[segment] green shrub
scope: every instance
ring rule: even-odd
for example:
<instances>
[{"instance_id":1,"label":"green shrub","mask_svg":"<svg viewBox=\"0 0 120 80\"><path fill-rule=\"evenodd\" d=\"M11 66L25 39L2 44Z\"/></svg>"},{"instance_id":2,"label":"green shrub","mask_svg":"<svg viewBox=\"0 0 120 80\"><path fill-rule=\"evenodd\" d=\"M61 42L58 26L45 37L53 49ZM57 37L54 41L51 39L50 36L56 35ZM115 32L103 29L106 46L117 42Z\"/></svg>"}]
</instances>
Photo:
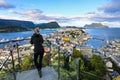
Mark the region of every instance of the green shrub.
<instances>
[{"instance_id":1,"label":"green shrub","mask_svg":"<svg viewBox=\"0 0 120 80\"><path fill-rule=\"evenodd\" d=\"M43 58L42 62L43 66L47 66L50 65L50 53L49 55L45 55Z\"/></svg>"},{"instance_id":2,"label":"green shrub","mask_svg":"<svg viewBox=\"0 0 120 80\"><path fill-rule=\"evenodd\" d=\"M106 74L107 68L104 62L103 62L101 57L99 56L93 55L90 61L92 65L92 66L94 69L94 71L98 74L96 75L103 76Z\"/></svg>"},{"instance_id":3,"label":"green shrub","mask_svg":"<svg viewBox=\"0 0 120 80\"><path fill-rule=\"evenodd\" d=\"M21 68L23 69L21 70L29 70L33 68L34 68L34 61L32 57L33 56L28 56L24 58L22 62Z\"/></svg>"}]
</instances>

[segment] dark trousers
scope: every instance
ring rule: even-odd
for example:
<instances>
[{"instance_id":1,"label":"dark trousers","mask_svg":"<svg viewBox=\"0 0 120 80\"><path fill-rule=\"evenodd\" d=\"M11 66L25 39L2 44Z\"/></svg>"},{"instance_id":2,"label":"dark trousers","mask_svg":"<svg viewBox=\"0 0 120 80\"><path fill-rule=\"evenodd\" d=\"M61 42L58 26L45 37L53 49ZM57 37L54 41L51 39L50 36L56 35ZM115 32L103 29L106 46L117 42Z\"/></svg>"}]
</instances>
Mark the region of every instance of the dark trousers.
<instances>
[{"instance_id":1,"label":"dark trousers","mask_svg":"<svg viewBox=\"0 0 120 80\"><path fill-rule=\"evenodd\" d=\"M34 61L35 65L39 72L40 69L41 71L42 65L42 61L44 53L44 51L42 51L38 53L34 53Z\"/></svg>"}]
</instances>

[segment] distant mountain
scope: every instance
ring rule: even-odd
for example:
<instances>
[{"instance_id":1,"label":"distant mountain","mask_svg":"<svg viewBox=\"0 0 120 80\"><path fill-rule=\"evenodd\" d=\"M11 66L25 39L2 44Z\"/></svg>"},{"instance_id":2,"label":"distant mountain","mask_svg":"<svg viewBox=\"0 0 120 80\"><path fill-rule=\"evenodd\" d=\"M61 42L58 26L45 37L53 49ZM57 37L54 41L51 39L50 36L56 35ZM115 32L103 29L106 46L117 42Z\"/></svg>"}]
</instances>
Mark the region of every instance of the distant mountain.
<instances>
[{"instance_id":1,"label":"distant mountain","mask_svg":"<svg viewBox=\"0 0 120 80\"><path fill-rule=\"evenodd\" d=\"M86 24L84 27L87 28L107 28L109 27L100 23L93 23L89 25Z\"/></svg>"},{"instance_id":2,"label":"distant mountain","mask_svg":"<svg viewBox=\"0 0 120 80\"><path fill-rule=\"evenodd\" d=\"M48 23L36 24L36 27L43 28L41 29L48 28L60 28L60 27L57 22L50 22Z\"/></svg>"},{"instance_id":3,"label":"distant mountain","mask_svg":"<svg viewBox=\"0 0 120 80\"><path fill-rule=\"evenodd\" d=\"M36 27L38 27L42 29L49 28L60 28L60 27L57 22L50 22L48 23L36 24L36 26L33 22L29 21L13 20L1 19L0 20L0 32L7 32L20 31L31 30L35 28Z\"/></svg>"},{"instance_id":4,"label":"distant mountain","mask_svg":"<svg viewBox=\"0 0 120 80\"><path fill-rule=\"evenodd\" d=\"M35 24L34 23L30 21L26 21L16 20L12 20L4 19L0 19L0 27L9 26L18 26L22 27L27 28L35 26Z\"/></svg>"}]
</instances>

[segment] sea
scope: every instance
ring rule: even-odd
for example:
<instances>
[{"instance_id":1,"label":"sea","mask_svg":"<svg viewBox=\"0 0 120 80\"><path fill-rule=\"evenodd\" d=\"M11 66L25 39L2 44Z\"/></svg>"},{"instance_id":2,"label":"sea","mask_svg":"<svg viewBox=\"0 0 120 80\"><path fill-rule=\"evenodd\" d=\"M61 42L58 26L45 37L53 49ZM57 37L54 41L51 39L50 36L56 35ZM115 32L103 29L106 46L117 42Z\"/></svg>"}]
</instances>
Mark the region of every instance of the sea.
<instances>
[{"instance_id":1,"label":"sea","mask_svg":"<svg viewBox=\"0 0 120 80\"><path fill-rule=\"evenodd\" d=\"M92 39L87 41L87 45L93 46L96 50L97 49L102 46L106 46L106 44L107 46L106 41L110 40L108 41L116 40L120 40L120 28L88 28L90 29L85 29L88 33L88 35L96 39Z\"/></svg>"},{"instance_id":2,"label":"sea","mask_svg":"<svg viewBox=\"0 0 120 80\"><path fill-rule=\"evenodd\" d=\"M88 32L88 35L94 38L97 38L95 39L88 40L87 43L86 41L87 45L93 46L96 50L97 49L101 46L105 46L106 45L106 41L109 40L120 40L120 28L88 28L90 29L85 29L86 32ZM6 39L10 39L9 40L18 38L19 37L27 38L32 36L34 32L32 31L24 31L22 32L14 32L0 33L0 39L4 39L2 38ZM49 29L44 29L46 30L41 30L40 33L43 34L49 34L53 32L57 32L57 30ZM20 45L30 42L27 40L23 40L25 41L20 41L19 43ZM4 46L9 43L4 44L0 44L0 48L4 48ZM16 44L15 42L11 42L11 43L8 44Z\"/></svg>"},{"instance_id":3,"label":"sea","mask_svg":"<svg viewBox=\"0 0 120 80\"><path fill-rule=\"evenodd\" d=\"M0 39L10 39L8 40L17 39L19 37L25 38L26 39L32 36L34 32L35 31L23 31L21 32L8 32L0 33ZM15 45L13 44L19 43L17 44L22 45L30 42L28 41L30 40L26 40L17 42L12 42L1 44L0 43L0 48L4 48L6 46L4 45L10 44ZM40 30L40 32L42 35L45 34L49 34L53 32L54 32L58 31L54 29L42 29L44 30Z\"/></svg>"}]
</instances>

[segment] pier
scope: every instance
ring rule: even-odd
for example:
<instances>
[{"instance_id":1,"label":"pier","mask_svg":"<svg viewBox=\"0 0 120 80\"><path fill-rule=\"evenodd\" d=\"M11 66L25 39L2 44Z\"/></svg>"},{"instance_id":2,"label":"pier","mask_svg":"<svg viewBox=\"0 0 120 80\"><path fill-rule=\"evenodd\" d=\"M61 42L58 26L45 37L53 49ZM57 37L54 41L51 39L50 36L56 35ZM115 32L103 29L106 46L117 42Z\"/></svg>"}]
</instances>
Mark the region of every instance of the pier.
<instances>
[{"instance_id":1,"label":"pier","mask_svg":"<svg viewBox=\"0 0 120 80\"><path fill-rule=\"evenodd\" d=\"M92 39L104 41L106 39L98 38L92 38Z\"/></svg>"}]
</instances>

